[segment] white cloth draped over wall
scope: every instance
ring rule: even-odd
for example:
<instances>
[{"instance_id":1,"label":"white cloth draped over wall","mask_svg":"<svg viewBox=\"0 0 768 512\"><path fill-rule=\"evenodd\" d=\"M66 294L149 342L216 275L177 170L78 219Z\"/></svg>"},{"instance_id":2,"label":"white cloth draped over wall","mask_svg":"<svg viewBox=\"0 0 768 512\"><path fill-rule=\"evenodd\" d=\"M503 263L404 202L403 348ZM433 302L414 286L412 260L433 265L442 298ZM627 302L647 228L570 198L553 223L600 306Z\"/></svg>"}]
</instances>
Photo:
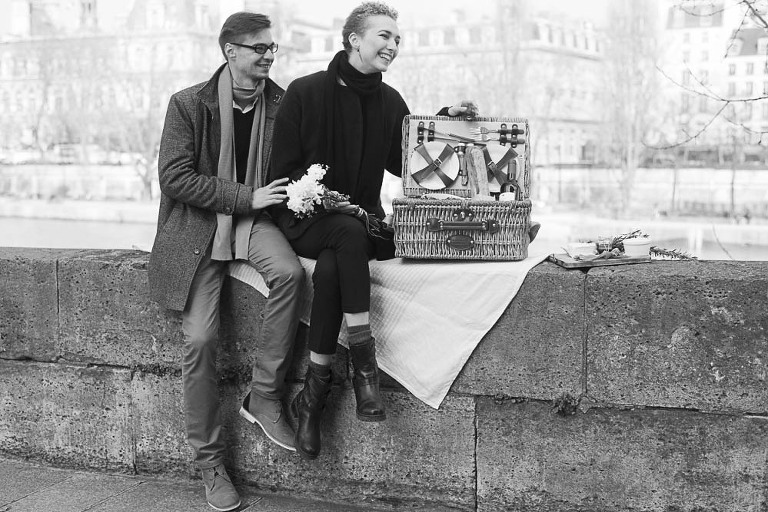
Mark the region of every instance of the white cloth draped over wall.
<instances>
[{"instance_id":1,"label":"white cloth draped over wall","mask_svg":"<svg viewBox=\"0 0 768 512\"><path fill-rule=\"evenodd\" d=\"M519 290L529 270L547 258L547 254L532 256L517 262L494 262L422 261L395 259L369 262L372 281L370 323L376 341L378 366L425 403L437 409L478 343L493 326ZM230 276L250 285L266 297L268 289L258 272L246 262L233 262L229 267ZM305 299L301 306L302 322L308 324L312 297L312 276L315 260L299 258L306 271ZM345 345L346 329L342 328L340 342Z\"/></svg>"}]
</instances>

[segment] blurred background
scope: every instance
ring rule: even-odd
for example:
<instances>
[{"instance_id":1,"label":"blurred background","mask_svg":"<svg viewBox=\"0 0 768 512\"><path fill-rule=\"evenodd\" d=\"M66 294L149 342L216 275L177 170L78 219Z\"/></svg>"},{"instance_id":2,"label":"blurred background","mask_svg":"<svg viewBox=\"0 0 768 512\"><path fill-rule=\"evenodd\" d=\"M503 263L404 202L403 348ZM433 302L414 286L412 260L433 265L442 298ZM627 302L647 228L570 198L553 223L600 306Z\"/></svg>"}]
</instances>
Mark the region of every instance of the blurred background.
<instances>
[{"instance_id":1,"label":"blurred background","mask_svg":"<svg viewBox=\"0 0 768 512\"><path fill-rule=\"evenodd\" d=\"M768 260L768 0L567 0L487 0L480 2L445 0L393 0L388 3L400 11L401 53L383 79L402 93L413 113L430 114L463 98L475 98L484 116L525 116L530 122L533 216L543 226L531 248L532 252L557 252L564 243L643 229L659 247L682 250L704 259ZM158 202L157 153L167 102L173 92L207 79L223 61L217 42L219 27L228 15L241 9L270 14L273 36L280 46L271 75L284 88L296 77L325 68L340 48L342 19L360 2L344 0L0 0L0 246L152 249ZM401 194L399 179L386 180L383 201Z\"/></svg>"}]
</instances>

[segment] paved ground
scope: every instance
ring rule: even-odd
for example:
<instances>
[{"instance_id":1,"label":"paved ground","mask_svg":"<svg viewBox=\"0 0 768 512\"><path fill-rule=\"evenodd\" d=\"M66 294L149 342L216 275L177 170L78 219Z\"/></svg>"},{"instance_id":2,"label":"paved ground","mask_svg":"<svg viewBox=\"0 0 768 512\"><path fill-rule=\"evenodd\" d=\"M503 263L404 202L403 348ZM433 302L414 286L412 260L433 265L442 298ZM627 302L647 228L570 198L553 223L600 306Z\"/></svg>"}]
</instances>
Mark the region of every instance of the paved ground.
<instances>
[{"instance_id":1,"label":"paved ground","mask_svg":"<svg viewBox=\"0 0 768 512\"><path fill-rule=\"evenodd\" d=\"M150 512L154 511L175 512L210 512L214 510L206 504L202 481L155 479L143 477L105 474L52 468L19 461L0 458L0 512ZM370 505L363 508L319 501L314 501L264 493L254 489L240 487L242 504L238 511L265 512L351 512L371 511Z\"/></svg>"}]
</instances>

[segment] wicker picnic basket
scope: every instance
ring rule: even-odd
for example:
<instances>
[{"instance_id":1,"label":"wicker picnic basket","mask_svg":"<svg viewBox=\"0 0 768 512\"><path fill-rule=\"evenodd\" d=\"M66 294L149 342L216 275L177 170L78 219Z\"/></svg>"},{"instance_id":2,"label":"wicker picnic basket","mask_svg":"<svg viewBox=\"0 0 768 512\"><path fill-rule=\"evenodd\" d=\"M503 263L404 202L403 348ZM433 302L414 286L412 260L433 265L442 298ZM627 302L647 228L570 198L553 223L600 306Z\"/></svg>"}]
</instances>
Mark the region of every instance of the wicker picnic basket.
<instances>
[{"instance_id":1,"label":"wicker picnic basket","mask_svg":"<svg viewBox=\"0 0 768 512\"><path fill-rule=\"evenodd\" d=\"M393 200L393 216L395 251L397 257L416 259L498 260L513 261L527 259L531 208L530 194L531 180L529 147L527 143L512 144L513 140L507 139L500 150L486 151L487 145L466 144L461 141L441 141L437 144L428 145L430 122L435 133L451 134L460 138L471 136L473 126L491 126L490 130L497 130L501 126L519 127L524 136L523 141L529 141L529 128L526 120L519 118L480 118L471 122L450 118L419 116L408 116L404 122L403 133L403 186L406 197ZM488 188L496 175L500 191L510 185L515 200L495 200L496 193ZM459 169L444 167L449 149L443 147L443 142L464 157ZM431 182L417 179L436 169L442 171L443 176L431 177ZM420 151L428 154L421 160L413 155ZM496 166L493 157L502 163L501 154L506 167ZM478 194L484 183L484 194ZM513 159L509 157L510 151L515 154Z\"/></svg>"},{"instance_id":2,"label":"wicker picnic basket","mask_svg":"<svg viewBox=\"0 0 768 512\"><path fill-rule=\"evenodd\" d=\"M530 200L514 201L497 201L404 198L393 201L394 215L396 256L405 258L420 259L503 260L521 260L527 258L531 205Z\"/></svg>"}]
</instances>

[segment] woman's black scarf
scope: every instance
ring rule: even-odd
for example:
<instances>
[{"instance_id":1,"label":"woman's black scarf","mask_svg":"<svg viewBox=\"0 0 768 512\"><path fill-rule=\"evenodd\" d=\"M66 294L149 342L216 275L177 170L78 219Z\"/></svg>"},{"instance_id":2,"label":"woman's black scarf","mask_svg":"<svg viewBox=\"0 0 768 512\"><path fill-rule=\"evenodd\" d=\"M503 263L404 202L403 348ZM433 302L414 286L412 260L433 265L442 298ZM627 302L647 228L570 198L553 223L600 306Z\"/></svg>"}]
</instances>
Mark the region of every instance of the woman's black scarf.
<instances>
[{"instance_id":1,"label":"woman's black scarf","mask_svg":"<svg viewBox=\"0 0 768 512\"><path fill-rule=\"evenodd\" d=\"M326 133L324 162L328 165L330 170L323 181L330 188L350 195L353 202L363 203L361 206L371 212L378 206L378 193L376 198L370 197L374 191L367 191L365 184L360 181L361 171L382 168L386 161L385 146L384 142L390 134L386 134L381 72L365 74L355 69L349 62L347 52L342 50L336 54L330 63L327 72L323 111ZM356 94L358 101L349 101L349 97L343 100L338 79L343 81L348 89ZM359 125L362 119L362 132L355 132L350 126ZM374 200L375 204L365 204ZM354 155L360 155L359 161Z\"/></svg>"}]
</instances>

